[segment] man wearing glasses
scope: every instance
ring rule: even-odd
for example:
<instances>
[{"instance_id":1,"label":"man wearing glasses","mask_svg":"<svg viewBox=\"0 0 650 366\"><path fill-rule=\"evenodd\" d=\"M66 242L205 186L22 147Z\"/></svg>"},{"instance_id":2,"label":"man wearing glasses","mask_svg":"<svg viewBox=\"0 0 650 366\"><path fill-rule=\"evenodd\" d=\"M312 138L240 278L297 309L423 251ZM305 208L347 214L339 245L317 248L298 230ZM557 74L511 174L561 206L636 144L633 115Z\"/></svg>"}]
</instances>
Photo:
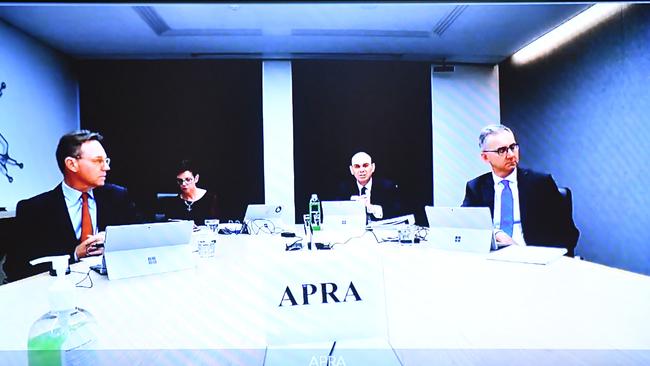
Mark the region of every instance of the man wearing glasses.
<instances>
[{"instance_id":1,"label":"man wearing glasses","mask_svg":"<svg viewBox=\"0 0 650 366\"><path fill-rule=\"evenodd\" d=\"M44 256L70 254L74 260L90 256L103 254L104 229L108 225L118 225L138 222L134 204L129 199L125 188L105 182L107 174L110 169L110 161L101 143L103 138L100 134L84 130L67 133L59 141L56 152L57 163L63 175L63 180L54 189L18 203L16 209L16 238L6 262L8 279L15 280L41 272L47 268L29 266L29 260Z\"/></svg>"},{"instance_id":2,"label":"man wearing glasses","mask_svg":"<svg viewBox=\"0 0 650 366\"><path fill-rule=\"evenodd\" d=\"M519 147L511 130L503 125L490 125L483 128L479 136L480 158L490 165L492 171L469 181L466 186L466 193L462 206L477 207L489 207L492 213L495 230L495 239L498 245L538 245L562 247L567 248L569 256L573 256L579 233L570 214L562 205L562 198L551 175L539 173L528 169L519 168Z\"/></svg>"}]
</instances>

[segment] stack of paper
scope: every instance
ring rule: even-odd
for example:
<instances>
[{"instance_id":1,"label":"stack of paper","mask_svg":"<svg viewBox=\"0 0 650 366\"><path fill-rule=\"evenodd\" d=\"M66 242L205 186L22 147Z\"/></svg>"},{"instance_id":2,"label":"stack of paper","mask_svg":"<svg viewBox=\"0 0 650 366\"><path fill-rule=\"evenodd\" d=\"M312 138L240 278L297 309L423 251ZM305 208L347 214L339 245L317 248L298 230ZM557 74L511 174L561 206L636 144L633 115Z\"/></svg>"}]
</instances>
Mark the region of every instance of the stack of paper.
<instances>
[{"instance_id":1,"label":"stack of paper","mask_svg":"<svg viewBox=\"0 0 650 366\"><path fill-rule=\"evenodd\" d=\"M527 246L511 245L507 247L491 253L487 256L487 259L503 261L526 263L546 265L563 256L568 251L564 248L543 247L537 246Z\"/></svg>"}]
</instances>

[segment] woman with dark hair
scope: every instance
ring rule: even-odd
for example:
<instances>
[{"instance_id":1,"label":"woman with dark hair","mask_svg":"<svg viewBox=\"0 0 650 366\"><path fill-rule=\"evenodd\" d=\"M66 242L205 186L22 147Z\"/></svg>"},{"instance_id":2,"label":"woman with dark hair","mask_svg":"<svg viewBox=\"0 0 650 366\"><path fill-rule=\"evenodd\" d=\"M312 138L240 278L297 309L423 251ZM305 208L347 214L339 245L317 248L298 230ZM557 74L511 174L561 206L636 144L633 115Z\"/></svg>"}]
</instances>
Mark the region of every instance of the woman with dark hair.
<instances>
[{"instance_id":1,"label":"woman with dark hair","mask_svg":"<svg viewBox=\"0 0 650 366\"><path fill-rule=\"evenodd\" d=\"M176 181L179 187L180 192L178 196L162 201L162 211L165 215L167 219L173 219L194 220L195 226L203 225L205 219L213 219L218 217L217 202L217 198L215 194L210 193L205 189L197 187L200 176L195 166L188 160L183 160L176 170Z\"/></svg>"}]
</instances>

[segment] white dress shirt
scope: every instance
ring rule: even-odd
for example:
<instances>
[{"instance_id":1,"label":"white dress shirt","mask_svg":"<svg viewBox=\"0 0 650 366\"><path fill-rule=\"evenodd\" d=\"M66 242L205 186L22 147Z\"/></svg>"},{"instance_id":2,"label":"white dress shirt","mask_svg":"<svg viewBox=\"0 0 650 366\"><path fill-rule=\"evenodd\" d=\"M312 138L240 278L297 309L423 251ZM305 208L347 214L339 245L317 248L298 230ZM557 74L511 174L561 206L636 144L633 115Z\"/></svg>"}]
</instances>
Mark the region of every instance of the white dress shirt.
<instances>
[{"instance_id":1,"label":"white dress shirt","mask_svg":"<svg viewBox=\"0 0 650 366\"><path fill-rule=\"evenodd\" d=\"M379 205L371 204L367 209L368 213L373 214L375 218L379 219L383 218L383 208ZM365 194L368 198L368 202L372 203L371 197L372 187L372 177L365 186L366 188L366 192ZM361 191L363 187L358 181L355 181L357 185L358 189L359 195L361 195ZM354 196L350 198L353 199Z\"/></svg>"},{"instance_id":2,"label":"white dress shirt","mask_svg":"<svg viewBox=\"0 0 650 366\"><path fill-rule=\"evenodd\" d=\"M500 182L503 180L508 180L510 189L511 189L513 197L513 217L514 221L512 238L518 245L526 245L523 234L520 211L517 176L517 169L515 168L511 174L504 178L498 176L492 172L494 183L494 190L495 194L494 199L494 216L493 223L495 228L500 230L501 204L501 196L504 186Z\"/></svg>"},{"instance_id":3,"label":"white dress shirt","mask_svg":"<svg viewBox=\"0 0 650 366\"><path fill-rule=\"evenodd\" d=\"M372 177L365 186L366 188L366 195L370 201L371 196L372 184ZM357 180L356 183L358 188L359 194L360 195L361 195L361 191L364 186L362 186Z\"/></svg>"}]
</instances>

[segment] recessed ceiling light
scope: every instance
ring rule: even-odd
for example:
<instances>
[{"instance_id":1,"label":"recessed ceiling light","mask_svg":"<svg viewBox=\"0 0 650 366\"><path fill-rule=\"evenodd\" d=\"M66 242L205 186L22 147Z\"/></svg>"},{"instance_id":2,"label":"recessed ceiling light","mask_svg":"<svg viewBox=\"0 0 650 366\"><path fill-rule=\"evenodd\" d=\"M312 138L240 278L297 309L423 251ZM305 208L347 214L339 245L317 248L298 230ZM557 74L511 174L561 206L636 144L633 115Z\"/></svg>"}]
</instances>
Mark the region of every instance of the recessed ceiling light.
<instances>
[{"instance_id":1,"label":"recessed ceiling light","mask_svg":"<svg viewBox=\"0 0 650 366\"><path fill-rule=\"evenodd\" d=\"M240 9L240 5L234 4L232 4L228 6L232 11L236 11Z\"/></svg>"},{"instance_id":2,"label":"recessed ceiling light","mask_svg":"<svg viewBox=\"0 0 650 366\"><path fill-rule=\"evenodd\" d=\"M600 3L592 6L538 38L516 52L512 57L512 62L516 64L522 64L530 62L547 54L575 38L586 31L603 22L624 9L630 4L622 3Z\"/></svg>"}]
</instances>

